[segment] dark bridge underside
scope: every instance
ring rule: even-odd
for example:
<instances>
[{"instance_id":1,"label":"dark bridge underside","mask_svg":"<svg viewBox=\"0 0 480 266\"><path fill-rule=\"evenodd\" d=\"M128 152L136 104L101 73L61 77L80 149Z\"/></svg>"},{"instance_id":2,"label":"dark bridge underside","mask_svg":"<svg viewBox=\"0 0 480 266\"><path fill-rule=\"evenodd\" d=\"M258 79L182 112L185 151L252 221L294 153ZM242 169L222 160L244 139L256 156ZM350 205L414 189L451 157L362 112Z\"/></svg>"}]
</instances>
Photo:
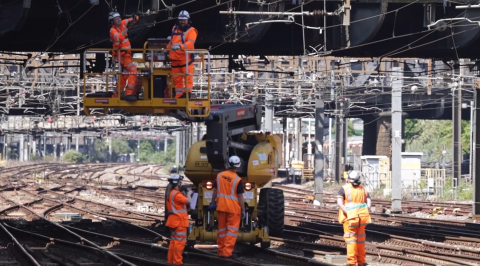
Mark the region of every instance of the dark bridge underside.
<instances>
[{"instance_id":1,"label":"dark bridge underside","mask_svg":"<svg viewBox=\"0 0 480 266\"><path fill-rule=\"evenodd\" d=\"M407 6L407 1L367 0L359 2L352 0L351 24L348 30L349 34L347 39L345 27L341 27L341 16L327 16L327 48L334 56L383 57L455 58L459 57L476 58L478 54L480 28L472 23L453 21L454 27L440 27L434 31L428 31L424 23L425 8L431 7L433 11L429 17L434 21L445 18L466 17L476 21L480 16L480 9L456 10L455 5L449 3L444 8L443 1L435 0L418 2ZM237 15L235 20L232 15L220 15L218 11L225 11L230 6L226 0L201 0L179 6L189 0L166 0L160 2L160 11L157 15L143 16L137 27L129 32L134 47L141 47L147 38L156 38L168 36L179 12L184 8L192 13L193 24L199 31L197 48L212 48L211 54L280 55L303 55L302 27L294 24L274 23L262 24L253 28L246 34L245 23L268 19L268 16L248 15ZM92 7L91 2L98 1L58 0L29 1L25 0L1 0L0 5L0 51L46 51L51 44L49 51L78 52L87 47L111 47L108 34L110 25L108 19L109 8L106 3L112 1L100 1ZM138 11L154 10L158 1L142 0L140 6L138 1L112 0L122 15L130 15ZM305 29L306 47L321 47L324 43L324 36L317 30ZM300 12L300 6L289 0L285 2L263 7L264 11L283 11ZM257 11L262 9L255 3L250 3L246 0L232 0L232 7L239 11ZM312 27L323 27L323 16L305 16L305 25ZM305 11L323 11L323 1L307 1L304 7ZM338 1L327 1L327 12L335 11L342 3ZM173 18L169 20L169 14L162 2L176 5L171 14ZM161 22L152 27L146 27L154 21ZM301 23L301 17L295 16L295 23ZM348 38L351 47L347 47Z\"/></svg>"}]
</instances>

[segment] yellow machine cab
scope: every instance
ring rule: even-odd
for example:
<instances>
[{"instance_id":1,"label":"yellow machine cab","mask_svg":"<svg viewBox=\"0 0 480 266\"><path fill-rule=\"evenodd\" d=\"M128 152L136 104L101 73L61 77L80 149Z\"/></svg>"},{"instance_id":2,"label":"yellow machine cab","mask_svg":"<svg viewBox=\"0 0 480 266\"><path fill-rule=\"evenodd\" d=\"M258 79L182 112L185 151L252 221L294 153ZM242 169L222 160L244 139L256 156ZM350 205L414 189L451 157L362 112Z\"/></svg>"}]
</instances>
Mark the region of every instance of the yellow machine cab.
<instances>
[{"instance_id":1,"label":"yellow machine cab","mask_svg":"<svg viewBox=\"0 0 480 266\"><path fill-rule=\"evenodd\" d=\"M137 73L124 72L118 58L115 64L111 53L116 50L119 57L121 49L98 49L94 48L85 50L83 57L84 84L83 89L83 99L84 111L86 115L105 115L114 110L119 110L127 113L138 114L162 114L167 115L172 112L176 113L180 112L189 117L207 117L210 112L210 55L207 50L199 49L190 49L184 50L187 58L194 58L195 73L184 73L172 75L172 68L168 57L169 51L166 47L169 39L149 39L144 45L143 49L130 49L132 53L132 61L137 63ZM126 101L122 99L122 92L124 88L120 88L121 74L132 74L137 76L135 88L138 100L134 101ZM175 75L181 75L185 77L185 85L189 76L193 76L194 87L192 92L186 91L186 98L175 98L173 80ZM98 72L99 67L94 67L96 73L87 73L87 63L105 65L104 71ZM99 57L95 54L104 54L106 62L96 62Z\"/></svg>"}]
</instances>

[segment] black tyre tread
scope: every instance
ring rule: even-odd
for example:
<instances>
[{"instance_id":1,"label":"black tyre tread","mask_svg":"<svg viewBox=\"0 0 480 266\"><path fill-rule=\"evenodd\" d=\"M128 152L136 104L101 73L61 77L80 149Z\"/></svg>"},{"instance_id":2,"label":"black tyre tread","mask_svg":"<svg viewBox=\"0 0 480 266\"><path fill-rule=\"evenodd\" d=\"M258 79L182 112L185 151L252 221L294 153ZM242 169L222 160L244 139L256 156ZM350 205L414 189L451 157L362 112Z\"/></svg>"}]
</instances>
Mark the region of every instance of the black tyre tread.
<instances>
[{"instance_id":1,"label":"black tyre tread","mask_svg":"<svg viewBox=\"0 0 480 266\"><path fill-rule=\"evenodd\" d=\"M282 234L284 226L284 198L283 191L279 189L271 188L265 188L261 190L259 203L258 207L259 221L264 225L269 226L269 236L278 236Z\"/></svg>"}]
</instances>

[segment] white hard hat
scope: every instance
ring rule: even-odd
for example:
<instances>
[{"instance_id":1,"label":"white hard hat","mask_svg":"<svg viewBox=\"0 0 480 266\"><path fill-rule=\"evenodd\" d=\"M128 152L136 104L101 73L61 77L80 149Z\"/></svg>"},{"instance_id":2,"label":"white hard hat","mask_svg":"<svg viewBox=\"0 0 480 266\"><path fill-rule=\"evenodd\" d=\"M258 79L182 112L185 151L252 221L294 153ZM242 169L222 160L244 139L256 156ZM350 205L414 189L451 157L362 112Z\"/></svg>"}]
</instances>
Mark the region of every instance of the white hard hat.
<instances>
[{"instance_id":1,"label":"white hard hat","mask_svg":"<svg viewBox=\"0 0 480 266\"><path fill-rule=\"evenodd\" d=\"M110 12L109 16L109 20L111 20L116 17L120 17L120 14L117 12Z\"/></svg>"},{"instance_id":2,"label":"white hard hat","mask_svg":"<svg viewBox=\"0 0 480 266\"><path fill-rule=\"evenodd\" d=\"M176 174L172 174L168 179L169 182L175 184L179 183L178 182L183 180L183 176Z\"/></svg>"},{"instance_id":3,"label":"white hard hat","mask_svg":"<svg viewBox=\"0 0 480 266\"><path fill-rule=\"evenodd\" d=\"M347 174L347 178L349 179L351 183L355 185L359 185L360 183L360 173L358 171L354 170L349 170Z\"/></svg>"},{"instance_id":4,"label":"white hard hat","mask_svg":"<svg viewBox=\"0 0 480 266\"><path fill-rule=\"evenodd\" d=\"M241 161L239 157L234 155L229 158L229 163L230 167L234 167L239 168L241 165Z\"/></svg>"},{"instance_id":5,"label":"white hard hat","mask_svg":"<svg viewBox=\"0 0 480 266\"><path fill-rule=\"evenodd\" d=\"M186 10L182 10L179 14L178 19L188 19L186 20L190 19L190 15L189 14Z\"/></svg>"}]
</instances>

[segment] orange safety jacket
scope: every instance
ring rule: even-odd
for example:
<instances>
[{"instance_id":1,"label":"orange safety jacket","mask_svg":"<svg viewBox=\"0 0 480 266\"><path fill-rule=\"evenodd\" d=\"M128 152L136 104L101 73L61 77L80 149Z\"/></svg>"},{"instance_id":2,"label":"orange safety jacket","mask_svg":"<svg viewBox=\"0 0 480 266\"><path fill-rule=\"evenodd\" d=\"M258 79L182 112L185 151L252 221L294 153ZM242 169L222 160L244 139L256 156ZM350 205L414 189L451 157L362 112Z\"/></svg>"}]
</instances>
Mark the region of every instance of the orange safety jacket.
<instances>
[{"instance_id":1,"label":"orange safety jacket","mask_svg":"<svg viewBox=\"0 0 480 266\"><path fill-rule=\"evenodd\" d=\"M188 25L185 31L180 30L176 24L172 30L171 36L171 40L167 46L167 49L171 49L173 46L178 45L182 49L195 49L194 46L196 39L198 35L198 31L194 28ZM171 61L175 61L186 62L186 57L185 51L181 50L175 50L177 51L170 50L169 57ZM192 64L194 56L192 53L189 60L188 65ZM186 63L183 64L185 65L173 66L171 67L185 67Z\"/></svg>"},{"instance_id":2,"label":"orange safety jacket","mask_svg":"<svg viewBox=\"0 0 480 266\"><path fill-rule=\"evenodd\" d=\"M128 18L130 19L125 19L121 21L121 25L119 29L114 25L113 24L110 30L110 38L113 43L113 49L131 49L131 45L129 40L128 37L128 33L125 32L127 28L127 24L131 21L133 21L133 18ZM131 54L131 50L126 50L128 51L121 51L121 55L127 54ZM112 54L114 56L118 56L117 51L113 51ZM139 16L135 15L136 19L134 23L138 22Z\"/></svg>"},{"instance_id":3,"label":"orange safety jacket","mask_svg":"<svg viewBox=\"0 0 480 266\"><path fill-rule=\"evenodd\" d=\"M226 171L220 172L217 176L217 206L216 210L219 211L231 213L236 214L241 214L241 207L238 200L237 187L241 179L234 171Z\"/></svg>"},{"instance_id":4,"label":"orange safety jacket","mask_svg":"<svg viewBox=\"0 0 480 266\"><path fill-rule=\"evenodd\" d=\"M344 223L347 219L351 219L360 218L359 225L363 225L371 222L370 214L368 210L367 201L368 192L360 185L354 187L352 184L348 183L341 187L343 187L345 194L344 204L347 210L347 217L345 214L340 208L338 218L339 223Z\"/></svg>"},{"instance_id":5,"label":"orange safety jacket","mask_svg":"<svg viewBox=\"0 0 480 266\"><path fill-rule=\"evenodd\" d=\"M173 189L167 199L166 203L166 207L169 214L168 219L165 225L170 228L185 227L189 227L188 216L186 205L187 199L182 193L177 190Z\"/></svg>"}]
</instances>

